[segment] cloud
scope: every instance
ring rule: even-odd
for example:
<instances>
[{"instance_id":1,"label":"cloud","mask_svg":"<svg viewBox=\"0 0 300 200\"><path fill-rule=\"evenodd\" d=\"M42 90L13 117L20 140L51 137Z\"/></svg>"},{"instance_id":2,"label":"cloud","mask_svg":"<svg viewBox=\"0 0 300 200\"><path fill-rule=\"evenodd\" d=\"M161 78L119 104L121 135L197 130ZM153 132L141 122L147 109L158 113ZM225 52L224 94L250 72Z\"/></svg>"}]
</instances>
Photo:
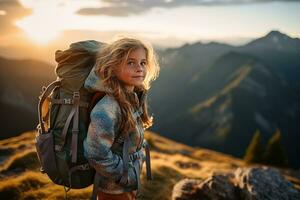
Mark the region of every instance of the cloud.
<instances>
[{"instance_id":1,"label":"cloud","mask_svg":"<svg viewBox=\"0 0 300 200\"><path fill-rule=\"evenodd\" d=\"M228 5L241 4L258 3L262 3L279 1L284 2L299 2L300 0L184 0L186 1L180 0L103 0L100 2L104 2L109 4L109 6L94 8L96 7L90 8L83 8L77 11L77 14L82 15L100 15L117 16L121 17L124 16L135 15L143 13L148 11L155 7L162 8L168 8L184 6L205 6Z\"/></svg>"},{"instance_id":2,"label":"cloud","mask_svg":"<svg viewBox=\"0 0 300 200\"><path fill-rule=\"evenodd\" d=\"M132 7L126 6L112 6L114 7L110 7L92 8L83 8L78 11L77 14L84 15L99 15L118 16L127 16L131 14L140 14L138 13L145 11L137 8L139 7L131 6Z\"/></svg>"},{"instance_id":3,"label":"cloud","mask_svg":"<svg viewBox=\"0 0 300 200\"><path fill-rule=\"evenodd\" d=\"M21 30L13 24L17 19L21 19L21 18L30 14L31 12L31 10L23 7L17 0L0 0L0 24L1 30L0 35L4 35L12 33L16 33L17 32Z\"/></svg>"}]
</instances>

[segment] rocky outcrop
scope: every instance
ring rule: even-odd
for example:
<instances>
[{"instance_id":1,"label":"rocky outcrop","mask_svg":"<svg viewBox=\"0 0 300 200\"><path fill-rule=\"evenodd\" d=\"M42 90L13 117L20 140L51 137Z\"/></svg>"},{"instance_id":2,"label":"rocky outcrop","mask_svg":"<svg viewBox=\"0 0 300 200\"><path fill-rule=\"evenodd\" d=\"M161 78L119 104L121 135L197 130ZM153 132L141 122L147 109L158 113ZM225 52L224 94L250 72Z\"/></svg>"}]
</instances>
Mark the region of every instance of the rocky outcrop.
<instances>
[{"instance_id":1,"label":"rocky outcrop","mask_svg":"<svg viewBox=\"0 0 300 200\"><path fill-rule=\"evenodd\" d=\"M177 200L193 199L197 199L198 193L198 187L201 183L201 181L194 179L184 179L180 181L174 186L172 195L172 199Z\"/></svg>"},{"instance_id":2,"label":"rocky outcrop","mask_svg":"<svg viewBox=\"0 0 300 200\"><path fill-rule=\"evenodd\" d=\"M249 168L237 168L234 172L225 174L214 174L203 181L192 179L184 179L180 181L173 187L172 200L237 200L296 200L300 199L300 192L294 188L292 183L284 179L278 170L266 167L251 167Z\"/></svg>"}]
</instances>

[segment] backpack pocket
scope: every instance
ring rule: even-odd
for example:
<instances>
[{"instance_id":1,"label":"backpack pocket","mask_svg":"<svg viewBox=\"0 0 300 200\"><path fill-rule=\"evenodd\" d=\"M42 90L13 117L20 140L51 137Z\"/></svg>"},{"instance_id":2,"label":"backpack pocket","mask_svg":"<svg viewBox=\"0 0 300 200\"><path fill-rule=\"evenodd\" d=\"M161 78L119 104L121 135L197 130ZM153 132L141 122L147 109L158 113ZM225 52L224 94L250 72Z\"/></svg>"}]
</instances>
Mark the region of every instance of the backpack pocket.
<instances>
[{"instance_id":1,"label":"backpack pocket","mask_svg":"<svg viewBox=\"0 0 300 200\"><path fill-rule=\"evenodd\" d=\"M66 150L59 151L55 151L54 146L55 148L54 141L54 137L53 130L44 134L39 134L36 138L35 144L38 156L41 166L41 172L46 173L51 180L56 184L78 189L87 187L93 183L95 171L94 169L90 167L88 163L77 163L70 167L70 159Z\"/></svg>"},{"instance_id":2,"label":"backpack pocket","mask_svg":"<svg viewBox=\"0 0 300 200\"><path fill-rule=\"evenodd\" d=\"M54 147L54 143L53 134L51 131L44 134L40 134L36 136L35 142L38 158L40 162L41 166L41 170L43 173L47 173L47 174L52 181L56 183L61 184L61 182L57 168L56 163Z\"/></svg>"}]
</instances>

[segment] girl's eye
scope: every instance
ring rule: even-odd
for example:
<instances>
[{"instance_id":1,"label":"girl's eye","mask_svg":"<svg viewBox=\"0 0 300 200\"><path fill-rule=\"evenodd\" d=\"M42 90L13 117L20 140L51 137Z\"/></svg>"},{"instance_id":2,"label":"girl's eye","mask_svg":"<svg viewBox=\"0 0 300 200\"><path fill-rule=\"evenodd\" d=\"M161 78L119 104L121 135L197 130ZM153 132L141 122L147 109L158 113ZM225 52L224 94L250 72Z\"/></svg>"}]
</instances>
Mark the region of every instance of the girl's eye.
<instances>
[{"instance_id":1,"label":"girl's eye","mask_svg":"<svg viewBox=\"0 0 300 200\"><path fill-rule=\"evenodd\" d=\"M131 62L131 61L126 64L130 65L134 65L134 62Z\"/></svg>"},{"instance_id":2,"label":"girl's eye","mask_svg":"<svg viewBox=\"0 0 300 200\"><path fill-rule=\"evenodd\" d=\"M131 61L130 61L126 63L130 66L135 66L135 62ZM147 63L145 62L141 62L140 65L144 67L144 65L145 67Z\"/></svg>"}]
</instances>

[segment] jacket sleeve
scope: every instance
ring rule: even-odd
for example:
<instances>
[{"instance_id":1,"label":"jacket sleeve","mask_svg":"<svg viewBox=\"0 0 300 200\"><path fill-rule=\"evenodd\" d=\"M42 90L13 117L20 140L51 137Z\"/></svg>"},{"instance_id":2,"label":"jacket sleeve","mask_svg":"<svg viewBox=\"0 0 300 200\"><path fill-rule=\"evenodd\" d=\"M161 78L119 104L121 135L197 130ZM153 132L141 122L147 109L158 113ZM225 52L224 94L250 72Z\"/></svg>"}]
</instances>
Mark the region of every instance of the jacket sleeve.
<instances>
[{"instance_id":1,"label":"jacket sleeve","mask_svg":"<svg viewBox=\"0 0 300 200\"><path fill-rule=\"evenodd\" d=\"M111 151L111 147L114 141L116 130L117 132L117 126L118 120L117 109L115 105L107 104L102 104L100 100L96 105L92 111L90 116L91 120L89 125L88 130L87 136L84 142L84 154L91 166L95 168L96 172L103 176L110 177L117 181L121 178L123 171L123 161L121 157Z\"/></svg>"}]
</instances>

